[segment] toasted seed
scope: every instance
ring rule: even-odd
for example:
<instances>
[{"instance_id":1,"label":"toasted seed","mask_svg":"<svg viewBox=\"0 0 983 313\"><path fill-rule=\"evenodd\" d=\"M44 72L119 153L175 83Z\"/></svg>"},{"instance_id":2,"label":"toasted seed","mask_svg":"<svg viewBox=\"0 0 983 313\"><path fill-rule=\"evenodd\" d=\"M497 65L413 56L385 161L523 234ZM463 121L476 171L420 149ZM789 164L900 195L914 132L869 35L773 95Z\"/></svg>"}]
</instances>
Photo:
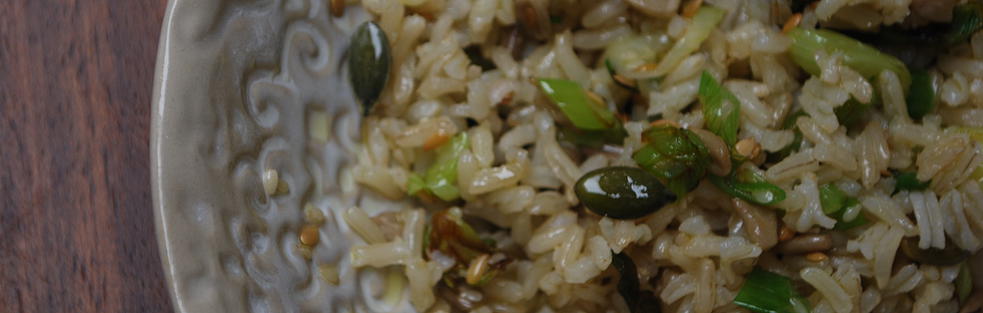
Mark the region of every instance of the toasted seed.
<instances>
[{"instance_id":1,"label":"toasted seed","mask_svg":"<svg viewBox=\"0 0 983 313\"><path fill-rule=\"evenodd\" d=\"M313 204L309 203L304 207L304 218L305 222L317 225L323 224L325 219L324 214L316 207Z\"/></svg>"},{"instance_id":2,"label":"toasted seed","mask_svg":"<svg viewBox=\"0 0 983 313\"><path fill-rule=\"evenodd\" d=\"M702 0L692 0L686 4L682 12L684 17L690 18L696 15L703 2Z\"/></svg>"},{"instance_id":3,"label":"toasted seed","mask_svg":"<svg viewBox=\"0 0 983 313\"><path fill-rule=\"evenodd\" d=\"M735 197L731 200L736 213L742 218L745 226L745 230L750 240L765 249L768 249L774 246L778 241L777 220L774 210L763 208L750 203Z\"/></svg>"},{"instance_id":4,"label":"toasted seed","mask_svg":"<svg viewBox=\"0 0 983 313\"><path fill-rule=\"evenodd\" d=\"M732 163L729 149L723 139L709 131L703 129L693 128L692 131L699 137L706 147L713 162L709 166L708 170L715 175L722 176L729 174L732 168Z\"/></svg>"},{"instance_id":5,"label":"toasted seed","mask_svg":"<svg viewBox=\"0 0 983 313\"><path fill-rule=\"evenodd\" d=\"M312 258L313 254L312 247L310 246L305 245L301 243L296 243L295 247L297 251L303 258L308 259L308 260Z\"/></svg>"},{"instance_id":6,"label":"toasted seed","mask_svg":"<svg viewBox=\"0 0 983 313\"><path fill-rule=\"evenodd\" d=\"M631 88L635 88L637 87L637 83L635 80L625 77L619 74L615 74L611 76L615 81L624 86Z\"/></svg>"},{"instance_id":7,"label":"toasted seed","mask_svg":"<svg viewBox=\"0 0 983 313\"><path fill-rule=\"evenodd\" d=\"M552 26L547 13L549 8L544 8L540 10L535 6L531 0L518 0L514 2L515 6L515 13L519 23L527 34L538 40L548 40L552 33ZM542 1L537 3L547 5L549 1Z\"/></svg>"},{"instance_id":8,"label":"toasted seed","mask_svg":"<svg viewBox=\"0 0 983 313\"><path fill-rule=\"evenodd\" d=\"M304 245L309 246L313 246L317 244L319 240L319 231L317 226L308 224L302 227L301 231L299 235L300 242Z\"/></svg>"},{"instance_id":9,"label":"toasted seed","mask_svg":"<svg viewBox=\"0 0 983 313\"><path fill-rule=\"evenodd\" d=\"M516 60L520 60L524 47L525 43L520 29L516 26L512 26L502 33L507 34L501 37L499 43L500 46L505 47L506 50L510 52L511 56Z\"/></svg>"},{"instance_id":10,"label":"toasted seed","mask_svg":"<svg viewBox=\"0 0 983 313\"><path fill-rule=\"evenodd\" d=\"M640 72L645 72L652 71L659 65L655 63L647 63L639 66L634 69L635 71Z\"/></svg>"},{"instance_id":11,"label":"toasted seed","mask_svg":"<svg viewBox=\"0 0 983 313\"><path fill-rule=\"evenodd\" d=\"M833 244L832 237L828 234L803 234L790 239L781 244L780 251L786 254L796 254L825 251L831 249Z\"/></svg>"},{"instance_id":12,"label":"toasted seed","mask_svg":"<svg viewBox=\"0 0 983 313\"><path fill-rule=\"evenodd\" d=\"M828 257L825 253L819 252L812 252L814 253L810 253L805 256L806 260L810 261L811 262L820 262L824 261L828 259Z\"/></svg>"},{"instance_id":13,"label":"toasted seed","mask_svg":"<svg viewBox=\"0 0 983 313\"><path fill-rule=\"evenodd\" d=\"M319 265L319 273L324 280L330 284L334 285L338 285L340 282L340 273L338 267L334 265L326 263Z\"/></svg>"},{"instance_id":14,"label":"toasted seed","mask_svg":"<svg viewBox=\"0 0 983 313\"><path fill-rule=\"evenodd\" d=\"M602 97L594 92L589 90L587 91L586 92L587 96L593 101L599 104L604 104L606 103Z\"/></svg>"},{"instance_id":15,"label":"toasted seed","mask_svg":"<svg viewBox=\"0 0 983 313\"><path fill-rule=\"evenodd\" d=\"M741 140L736 143L735 148L736 152L742 156L748 159L753 159L759 155L761 150L761 146L752 138L746 138Z\"/></svg>"},{"instance_id":16,"label":"toasted seed","mask_svg":"<svg viewBox=\"0 0 983 313\"><path fill-rule=\"evenodd\" d=\"M782 224L780 229L779 230L779 241L785 241L789 240L793 238L795 234L795 231L790 228L786 225Z\"/></svg>"},{"instance_id":17,"label":"toasted seed","mask_svg":"<svg viewBox=\"0 0 983 313\"><path fill-rule=\"evenodd\" d=\"M431 150L441 146L448 141L451 137L443 131L440 131L430 136L425 142L423 146L424 150Z\"/></svg>"},{"instance_id":18,"label":"toasted seed","mask_svg":"<svg viewBox=\"0 0 983 313\"><path fill-rule=\"evenodd\" d=\"M276 189L273 195L284 195L289 193L290 189L288 184L285 180L281 179L280 178L277 182Z\"/></svg>"},{"instance_id":19,"label":"toasted seed","mask_svg":"<svg viewBox=\"0 0 983 313\"><path fill-rule=\"evenodd\" d=\"M270 168L265 170L262 177L262 181L265 193L268 195L273 195L277 190L279 182L279 178L278 171L274 169Z\"/></svg>"},{"instance_id":20,"label":"toasted seed","mask_svg":"<svg viewBox=\"0 0 983 313\"><path fill-rule=\"evenodd\" d=\"M680 128L681 127L676 121L664 119L660 119L652 122L650 124L651 127L659 127L668 125L676 128Z\"/></svg>"},{"instance_id":21,"label":"toasted seed","mask_svg":"<svg viewBox=\"0 0 983 313\"><path fill-rule=\"evenodd\" d=\"M786 21L782 28L782 33L787 33L799 25L803 17L801 13L795 13Z\"/></svg>"},{"instance_id":22,"label":"toasted seed","mask_svg":"<svg viewBox=\"0 0 983 313\"><path fill-rule=\"evenodd\" d=\"M488 271L489 267L488 261L491 255L488 254L483 254L473 259L472 259L469 265L466 276L466 282L471 285L478 284L481 280L482 276Z\"/></svg>"},{"instance_id":23,"label":"toasted seed","mask_svg":"<svg viewBox=\"0 0 983 313\"><path fill-rule=\"evenodd\" d=\"M336 17L341 17L344 13L346 4L346 0L330 0L330 7L329 9L332 15Z\"/></svg>"}]
</instances>

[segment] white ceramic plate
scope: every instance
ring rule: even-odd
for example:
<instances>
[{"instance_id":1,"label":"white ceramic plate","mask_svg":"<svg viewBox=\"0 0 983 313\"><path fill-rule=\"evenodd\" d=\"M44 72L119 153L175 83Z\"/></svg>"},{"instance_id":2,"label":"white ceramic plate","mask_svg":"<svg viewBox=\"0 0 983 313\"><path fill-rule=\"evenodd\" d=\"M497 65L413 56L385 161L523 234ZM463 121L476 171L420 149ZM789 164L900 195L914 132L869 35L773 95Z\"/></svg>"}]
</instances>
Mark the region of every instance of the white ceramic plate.
<instances>
[{"instance_id":1,"label":"white ceramic plate","mask_svg":"<svg viewBox=\"0 0 983 313\"><path fill-rule=\"evenodd\" d=\"M342 192L337 173L349 163L357 140L360 117L349 87L345 84L344 52L350 32L369 16L357 8L349 8L342 19L328 16L325 0L171 0L164 21L156 70L151 137L153 194L159 244L168 284L176 310L182 313L217 312L318 312L404 310L408 306L376 307L370 299L378 285L378 275L353 273L347 266L348 231L336 212L361 200L357 191ZM297 233L302 223L302 206L311 202L328 216L312 259L305 259L297 250ZM307 116L314 110L330 115L331 136L325 144L312 145L307 142ZM268 198L263 189L261 174L272 167L291 189L287 195ZM338 264L343 268L339 287L319 279L317 264Z\"/></svg>"}]
</instances>

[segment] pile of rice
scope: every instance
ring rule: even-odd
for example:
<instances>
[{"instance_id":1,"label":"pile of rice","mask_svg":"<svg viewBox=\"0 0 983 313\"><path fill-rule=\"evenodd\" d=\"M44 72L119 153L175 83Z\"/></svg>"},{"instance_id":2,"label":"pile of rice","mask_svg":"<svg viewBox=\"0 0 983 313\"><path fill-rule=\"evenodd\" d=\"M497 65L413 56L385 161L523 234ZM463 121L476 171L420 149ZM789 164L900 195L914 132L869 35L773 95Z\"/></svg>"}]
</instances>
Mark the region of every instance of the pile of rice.
<instances>
[{"instance_id":1,"label":"pile of rice","mask_svg":"<svg viewBox=\"0 0 983 313\"><path fill-rule=\"evenodd\" d=\"M362 201L359 207L339 210L354 241L349 266L363 270L390 269L402 274L410 303L419 312L626 312L628 308L616 289L618 273L610 268L613 253L626 252L636 262L643 288L653 290L667 312L748 312L732 302L747 274L756 266L794 279L816 312L958 312L954 283L959 267L920 265L900 257L899 244L906 237L916 238L922 248L955 245L974 254L983 246L983 189L971 175L983 162L980 144L950 126L983 127L983 32L944 54L929 74L940 84L938 108L917 122L908 116L899 77L885 70L873 84L842 63L842 54L816 54L823 74L812 78L791 62L786 52L792 41L781 30L790 13L784 0L696 0L728 11L723 20L696 52L685 57L632 109L636 118L623 124L629 134L621 147L579 151L556 140L562 117L531 79L545 77L570 79L606 99L621 102L626 96L596 56L618 37L642 31L679 39L691 21L684 13L693 0L612 0L578 3L572 0L362 0L362 4L390 39L393 61L389 82L372 114L363 121L358 163L341 171L341 185L389 200ZM780 127L786 116L799 108L807 114L793 126L803 133L805 148L777 162L762 164L765 177L789 195L778 206L786 213L737 201L705 181L684 198L638 221L603 218L581 208L573 184L587 171L613 165L637 166L630 155L642 145L641 132L649 126L645 116L658 116L690 129L704 128L703 112L695 105L701 72L709 71L741 100L740 139L752 138L764 153L775 152L793 141L793 130ZM458 204L466 216L486 221L491 227L480 227L481 236L495 239L497 247L521 256L485 285L444 287L441 276L454 265L452 259L426 259L423 252L424 230L429 214L448 205L423 202L406 194L409 174L425 169L433 155L421 147L434 135L449 136L467 132L471 142L459 160L457 183L464 201ZM909 16L940 18L924 0L822 0L805 10L798 26L808 28L827 23L861 29L899 23ZM868 225L847 231L832 231L835 220L822 213L817 186L830 182L861 202L863 213L874 219ZM565 17L548 31L545 40L529 42L518 58L505 44L524 12L515 11L518 1L528 1L533 13L560 12ZM832 235L833 247L821 254L781 254L774 250L781 230L799 236L821 233ZM832 112L850 98L869 99L878 95L882 103L867 124L849 133ZM931 186L923 191L894 193L893 169L912 169ZM476 45L495 67L484 72L464 51Z\"/></svg>"}]
</instances>

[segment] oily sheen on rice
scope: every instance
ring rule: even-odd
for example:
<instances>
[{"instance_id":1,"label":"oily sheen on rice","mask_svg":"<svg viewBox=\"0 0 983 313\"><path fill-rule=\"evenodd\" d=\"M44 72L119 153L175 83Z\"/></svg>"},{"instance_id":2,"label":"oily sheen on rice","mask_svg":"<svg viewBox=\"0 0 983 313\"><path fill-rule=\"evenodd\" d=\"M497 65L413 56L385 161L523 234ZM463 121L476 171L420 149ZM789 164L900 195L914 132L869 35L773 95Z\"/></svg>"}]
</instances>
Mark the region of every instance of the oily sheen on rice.
<instances>
[{"instance_id":1,"label":"oily sheen on rice","mask_svg":"<svg viewBox=\"0 0 983 313\"><path fill-rule=\"evenodd\" d=\"M750 271L756 267L792 278L815 313L957 312L959 306L954 284L960 267L913 263L901 255L901 242L914 239L920 249L955 247L975 254L983 247L983 191L974 173L983 163L981 145L963 129L983 126L983 35L977 33L961 47L948 50L927 73L938 86L938 108L919 119L909 117L903 77L888 69L868 78L850 66L842 52L818 51L813 57L821 72L809 76L787 56L793 40L781 27L792 16L786 0L609 0L589 2L530 0L364 0L360 2L391 42L393 62L387 84L374 111L364 119L357 163L339 173L341 186L348 193L356 189L385 201L363 201L361 207L338 208L355 242L345 266L397 271L392 281L381 288L406 288L406 299L418 312L627 312L629 307L617 290L618 272L612 269L613 254L624 253L634 260L643 289L652 291L666 312L747 312L733 302ZM646 143L642 133L651 126L648 117L695 131L710 148L715 174L728 174L735 151L709 130L699 98L701 74L707 72L738 98L740 110L738 139L754 142L761 156L746 156L762 177L787 193L784 200L767 208L736 199L705 180L682 198L637 221L612 219L584 211L573 187L584 173L608 166L637 166L631 155ZM442 277L456 266L454 257L424 254L431 216L437 208L457 206L479 233L514 258L500 273L481 285L447 286ZM667 43L660 56L693 27L691 3L714 6L727 12L705 41L657 76L632 69L622 77L636 84L634 92L618 84L602 58L620 39L641 34L660 37ZM536 86L536 78L558 78L572 81L619 109L627 136L620 145L577 149L559 136L571 123ZM821 0L803 11L797 26L808 29L830 25L863 31L900 23L913 14L932 19L934 15L917 12L912 0ZM469 138L454 168L460 201L437 202L408 195L408 182L435 163L434 148L462 133ZM833 230L839 221L823 211L820 188L831 183L859 203L842 213L847 221L864 216L870 223L850 230ZM788 236L829 234L832 247L817 254L783 254L777 251L786 240ZM862 124L846 125L836 111L853 100L878 103ZM912 170L919 181L931 182L925 190L896 190L895 171ZM775 155L801 137L801 146L777 160L765 160L765 155ZM484 70L474 62L474 49L492 66ZM798 110L805 113L785 128L784 121Z\"/></svg>"}]
</instances>

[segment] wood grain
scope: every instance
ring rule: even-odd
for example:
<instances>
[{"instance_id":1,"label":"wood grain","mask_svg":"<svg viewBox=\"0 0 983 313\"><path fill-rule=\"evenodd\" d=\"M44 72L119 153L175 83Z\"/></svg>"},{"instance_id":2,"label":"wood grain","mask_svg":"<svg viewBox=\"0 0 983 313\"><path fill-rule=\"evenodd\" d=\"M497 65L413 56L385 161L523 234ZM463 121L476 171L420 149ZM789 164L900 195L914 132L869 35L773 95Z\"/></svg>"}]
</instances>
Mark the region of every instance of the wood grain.
<instances>
[{"instance_id":1,"label":"wood grain","mask_svg":"<svg viewBox=\"0 0 983 313\"><path fill-rule=\"evenodd\" d=\"M171 312L155 237L149 178L148 133L154 68L159 31L167 0L4 0L0 2L0 312Z\"/></svg>"}]
</instances>

